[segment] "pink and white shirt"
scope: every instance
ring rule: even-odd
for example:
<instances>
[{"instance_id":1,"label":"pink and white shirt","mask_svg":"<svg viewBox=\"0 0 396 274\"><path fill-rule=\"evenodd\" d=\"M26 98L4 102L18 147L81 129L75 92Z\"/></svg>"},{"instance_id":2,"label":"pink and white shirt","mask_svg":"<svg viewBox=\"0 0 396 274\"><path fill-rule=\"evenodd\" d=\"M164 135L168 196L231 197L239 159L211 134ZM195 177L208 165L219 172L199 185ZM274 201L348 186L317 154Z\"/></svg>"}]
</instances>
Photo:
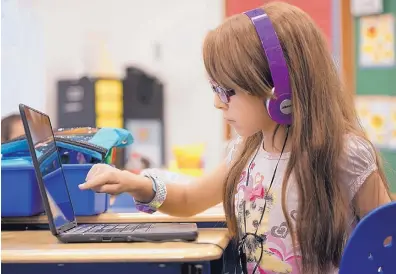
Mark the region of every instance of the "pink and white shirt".
<instances>
[{"instance_id":1,"label":"pink and white shirt","mask_svg":"<svg viewBox=\"0 0 396 274\"><path fill-rule=\"evenodd\" d=\"M282 182L286 167L290 156L289 152L281 154L272 154L263 150L262 145L250 167L249 178L247 178L248 171L246 166L240 177L235 200L237 220L242 237L245 231L244 219L246 218L246 231L253 234L257 231L257 235L263 239L263 255L256 273L267 274L284 273L301 274L298 265L300 254L294 254L292 240L281 205ZM377 169L373 150L367 142L359 137L347 135L345 149L341 158L339 179L349 193L350 201L370 174ZM261 246L253 236L247 236L245 247L248 264L248 270L251 274L261 254ZM288 213L294 223L296 219L298 203L297 189L291 175L287 191L287 203ZM239 137L234 143L227 160L230 165L234 152L241 144L242 139ZM279 163L272 186L268 194L267 193L279 157ZM351 207L351 228L353 227L355 218ZM267 200L264 216L260 224L260 217ZM243 213L243 201L245 201L245 217ZM330 273L338 273L337 268Z\"/></svg>"}]
</instances>

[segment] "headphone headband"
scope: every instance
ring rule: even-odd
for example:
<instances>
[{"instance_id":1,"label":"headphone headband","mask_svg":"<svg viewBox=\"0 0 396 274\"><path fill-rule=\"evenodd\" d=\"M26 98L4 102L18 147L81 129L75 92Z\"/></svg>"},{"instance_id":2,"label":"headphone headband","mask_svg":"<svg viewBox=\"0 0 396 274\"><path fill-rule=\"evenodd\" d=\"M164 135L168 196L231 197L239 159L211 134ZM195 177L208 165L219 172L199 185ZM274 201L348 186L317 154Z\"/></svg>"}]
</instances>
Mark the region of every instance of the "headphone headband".
<instances>
[{"instance_id":1,"label":"headphone headband","mask_svg":"<svg viewBox=\"0 0 396 274\"><path fill-rule=\"evenodd\" d=\"M268 16L262 8L259 8L244 12L251 20L260 39L263 50L267 58L274 86L273 92L276 98L271 100L267 103L268 107L267 107L269 114L273 120L280 124L291 124L291 106L292 90L291 90L289 74L286 62L279 40L270 20Z\"/></svg>"}]
</instances>

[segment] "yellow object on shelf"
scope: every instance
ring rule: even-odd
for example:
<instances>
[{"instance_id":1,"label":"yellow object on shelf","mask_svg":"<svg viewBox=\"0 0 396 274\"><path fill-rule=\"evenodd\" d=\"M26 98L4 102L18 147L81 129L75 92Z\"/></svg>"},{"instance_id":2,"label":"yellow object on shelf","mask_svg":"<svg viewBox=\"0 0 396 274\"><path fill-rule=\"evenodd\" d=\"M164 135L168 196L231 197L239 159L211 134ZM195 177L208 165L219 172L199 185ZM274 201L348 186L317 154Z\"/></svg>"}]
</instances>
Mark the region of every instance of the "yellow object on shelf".
<instances>
[{"instance_id":1,"label":"yellow object on shelf","mask_svg":"<svg viewBox=\"0 0 396 274\"><path fill-rule=\"evenodd\" d=\"M124 121L123 114L123 88L121 80L109 79L101 79L95 82L95 102L96 124L97 127L116 127L123 128Z\"/></svg>"},{"instance_id":2,"label":"yellow object on shelf","mask_svg":"<svg viewBox=\"0 0 396 274\"><path fill-rule=\"evenodd\" d=\"M204 172L203 167L203 157L205 149L205 144L193 144L191 145L185 145L173 146L172 150L174 155L174 160L170 162L169 171L185 175L196 177L202 176Z\"/></svg>"},{"instance_id":3,"label":"yellow object on shelf","mask_svg":"<svg viewBox=\"0 0 396 274\"><path fill-rule=\"evenodd\" d=\"M105 127L110 127L123 128L123 123L124 123L122 115L117 117L97 117L96 120L96 126L100 128Z\"/></svg>"},{"instance_id":4,"label":"yellow object on shelf","mask_svg":"<svg viewBox=\"0 0 396 274\"><path fill-rule=\"evenodd\" d=\"M192 144L194 145L174 146L172 150L176 161L177 167L180 169L199 169L203 168L203 154L205 149L205 145L203 144Z\"/></svg>"},{"instance_id":5,"label":"yellow object on shelf","mask_svg":"<svg viewBox=\"0 0 396 274\"><path fill-rule=\"evenodd\" d=\"M204 171L202 168L178 168L177 163L176 161L171 161L168 170L171 172L177 173L181 174L195 177L199 177L203 175Z\"/></svg>"}]
</instances>

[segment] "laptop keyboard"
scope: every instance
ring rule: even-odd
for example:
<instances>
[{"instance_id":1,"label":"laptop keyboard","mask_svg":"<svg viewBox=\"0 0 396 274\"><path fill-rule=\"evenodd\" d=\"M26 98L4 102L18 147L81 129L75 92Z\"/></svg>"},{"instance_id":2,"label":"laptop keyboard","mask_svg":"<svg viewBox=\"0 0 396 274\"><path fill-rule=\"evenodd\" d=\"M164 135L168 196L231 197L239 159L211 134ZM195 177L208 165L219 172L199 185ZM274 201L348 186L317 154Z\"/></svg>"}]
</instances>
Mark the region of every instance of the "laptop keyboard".
<instances>
[{"instance_id":1,"label":"laptop keyboard","mask_svg":"<svg viewBox=\"0 0 396 274\"><path fill-rule=\"evenodd\" d=\"M153 224L148 223L144 223L142 224L108 224L86 225L80 225L76 227L69 231L68 232L68 233L87 234L87 233L91 234L114 233L142 233L146 232L150 229Z\"/></svg>"}]
</instances>

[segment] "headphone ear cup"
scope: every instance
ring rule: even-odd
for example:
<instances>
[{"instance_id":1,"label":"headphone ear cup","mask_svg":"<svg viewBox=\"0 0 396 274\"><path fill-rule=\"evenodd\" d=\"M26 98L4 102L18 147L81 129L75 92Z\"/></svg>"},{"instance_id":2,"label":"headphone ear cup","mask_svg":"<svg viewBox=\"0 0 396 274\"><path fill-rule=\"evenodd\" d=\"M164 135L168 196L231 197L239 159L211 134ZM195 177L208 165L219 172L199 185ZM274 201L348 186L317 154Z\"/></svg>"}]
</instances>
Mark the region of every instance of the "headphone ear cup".
<instances>
[{"instance_id":1,"label":"headphone ear cup","mask_svg":"<svg viewBox=\"0 0 396 274\"><path fill-rule=\"evenodd\" d=\"M272 99L272 96L266 100L266 105L267 111L271 119L277 123L280 124L290 125L291 124L292 116L291 114L292 110L292 105L291 99L287 93L283 93L285 94L282 94L277 98ZM272 90L272 94L274 94L274 87Z\"/></svg>"}]
</instances>

